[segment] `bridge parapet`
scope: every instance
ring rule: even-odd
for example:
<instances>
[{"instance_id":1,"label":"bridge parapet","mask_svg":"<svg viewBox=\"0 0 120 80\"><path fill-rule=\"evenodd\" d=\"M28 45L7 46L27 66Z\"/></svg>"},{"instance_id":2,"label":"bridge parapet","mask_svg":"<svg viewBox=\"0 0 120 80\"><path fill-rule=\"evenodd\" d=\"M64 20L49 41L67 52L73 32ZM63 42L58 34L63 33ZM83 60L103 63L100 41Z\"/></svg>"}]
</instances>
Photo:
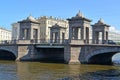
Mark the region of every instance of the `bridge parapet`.
<instances>
[{"instance_id":1,"label":"bridge parapet","mask_svg":"<svg viewBox=\"0 0 120 80\"><path fill-rule=\"evenodd\" d=\"M85 41L87 40L75 39L71 39L73 40L67 39L63 40L60 42L49 42L52 40L48 39L49 40L37 39L38 40L34 39L26 40L27 39L23 39L19 40L6 40L0 41L0 44L11 44L9 45L14 44L66 44L64 45L69 44L77 45L75 44L79 45L83 45L81 44L89 45L87 44L92 45L96 45L92 43L92 39L89 39L89 42ZM103 43L100 41L102 43L98 43L97 45L101 45L99 44L104 45L120 45L120 41L116 40L118 41L107 40L109 41L107 43Z\"/></svg>"},{"instance_id":2,"label":"bridge parapet","mask_svg":"<svg viewBox=\"0 0 120 80\"><path fill-rule=\"evenodd\" d=\"M31 44L31 40L19 40L18 39L17 44Z\"/></svg>"},{"instance_id":3,"label":"bridge parapet","mask_svg":"<svg viewBox=\"0 0 120 80\"><path fill-rule=\"evenodd\" d=\"M70 40L70 44L72 44L76 45L77 44L78 45L79 44L83 45L84 44L84 40Z\"/></svg>"}]
</instances>

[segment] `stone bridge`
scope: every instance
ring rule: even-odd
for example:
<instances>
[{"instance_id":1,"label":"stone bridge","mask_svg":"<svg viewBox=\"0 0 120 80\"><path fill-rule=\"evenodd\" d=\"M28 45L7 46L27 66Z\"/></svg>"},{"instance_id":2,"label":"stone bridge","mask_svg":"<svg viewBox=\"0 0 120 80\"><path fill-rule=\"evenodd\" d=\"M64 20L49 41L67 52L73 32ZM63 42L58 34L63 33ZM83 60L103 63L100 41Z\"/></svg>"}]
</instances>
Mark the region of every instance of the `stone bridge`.
<instances>
[{"instance_id":1,"label":"stone bridge","mask_svg":"<svg viewBox=\"0 0 120 80\"><path fill-rule=\"evenodd\" d=\"M1 44L0 47L0 59L3 59L12 60L10 59L15 60L17 58L18 54L18 50L16 45L9 45Z\"/></svg>"},{"instance_id":2,"label":"stone bridge","mask_svg":"<svg viewBox=\"0 0 120 80\"><path fill-rule=\"evenodd\" d=\"M90 44L86 45L87 44L83 45L85 44L82 45L76 44L70 44L66 46L65 49L64 56L65 54L64 58L65 56L65 61L70 64L78 64L82 63L86 64L84 63L91 64L112 64L112 59L113 55L120 52L120 47L119 45L115 45L101 44L93 44L95 45L91 44L90 46Z\"/></svg>"},{"instance_id":3,"label":"stone bridge","mask_svg":"<svg viewBox=\"0 0 120 80\"><path fill-rule=\"evenodd\" d=\"M28 54L29 55L32 54L33 51L31 50L34 50L33 46L35 45L27 44L0 44L0 59L11 60L20 60L22 57L24 60L24 56L26 56L26 54L29 58ZM26 59L27 61L27 58Z\"/></svg>"},{"instance_id":4,"label":"stone bridge","mask_svg":"<svg viewBox=\"0 0 120 80\"><path fill-rule=\"evenodd\" d=\"M79 59L81 63L89 63L92 64L90 63L95 64L112 64L112 59L113 55L120 52L120 46L114 45L105 45L101 44L103 45L83 45L85 46L81 48L81 50L80 54Z\"/></svg>"},{"instance_id":5,"label":"stone bridge","mask_svg":"<svg viewBox=\"0 0 120 80\"><path fill-rule=\"evenodd\" d=\"M89 45L85 44L65 44L67 45L63 44L45 44L47 45L39 44L8 44L4 45L6 44L1 44L0 47L0 59L15 60L21 60L19 61L27 60L25 61L30 60L30 61L35 60L54 60L52 61L60 60L65 62L69 64L78 64L82 63L93 64L112 64L112 56L117 53L120 52L120 46L118 45L99 44L94 44L96 45L90 44L92 45L88 44Z\"/></svg>"},{"instance_id":6,"label":"stone bridge","mask_svg":"<svg viewBox=\"0 0 120 80\"><path fill-rule=\"evenodd\" d=\"M0 60L1 58L5 59L20 60L45 60L49 61L51 60L56 61L58 60L63 61L70 64L91 63L94 64L111 64L112 62L112 56L117 53L120 52L120 46L116 45L107 45L109 44L109 40L108 36L109 30L110 25L104 23L104 22L102 19L98 20L98 22L93 25L92 26L92 34L89 32L91 31L90 26L91 28L91 19L89 19L83 16L81 12L79 11L75 16L68 19L67 18L69 27L70 28L61 26L59 24L53 25L51 26L50 31L50 36L46 37L44 35L40 36L41 33L40 32L39 23L32 20L31 21L31 17L29 17L25 20L17 22L20 23L20 33L18 37L18 41L14 40L12 41L16 44L1 44L0 47ZM45 31L45 35L47 35L48 32ZM50 30L46 27L47 30L49 31ZM59 43L60 44L55 44L55 43ZM46 43L48 44L43 44Z\"/></svg>"},{"instance_id":7,"label":"stone bridge","mask_svg":"<svg viewBox=\"0 0 120 80\"><path fill-rule=\"evenodd\" d=\"M23 60L28 61L37 61L45 59L43 60L47 61L52 60L56 61L54 60L59 60L59 59L63 61L64 59L64 45L62 44L0 44L0 61L1 59L6 60L12 60L25 61Z\"/></svg>"}]
</instances>

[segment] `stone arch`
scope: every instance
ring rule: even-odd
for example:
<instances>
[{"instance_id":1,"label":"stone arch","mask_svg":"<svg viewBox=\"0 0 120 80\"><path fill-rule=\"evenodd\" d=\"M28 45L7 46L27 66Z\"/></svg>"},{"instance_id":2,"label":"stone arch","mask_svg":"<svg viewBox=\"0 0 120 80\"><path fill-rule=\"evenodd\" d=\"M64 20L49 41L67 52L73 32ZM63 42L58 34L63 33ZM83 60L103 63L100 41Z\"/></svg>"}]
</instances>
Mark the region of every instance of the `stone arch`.
<instances>
[{"instance_id":1,"label":"stone arch","mask_svg":"<svg viewBox=\"0 0 120 80\"><path fill-rule=\"evenodd\" d=\"M15 53L15 51L6 48L0 48L0 55L1 57L0 58L3 56L5 57L5 56L9 58L3 60L15 60L17 58L17 54ZM6 54L4 55L4 53ZM10 56L10 58L8 56ZM7 54L7 55L6 55ZM12 58L11 58L12 57Z\"/></svg>"},{"instance_id":2,"label":"stone arch","mask_svg":"<svg viewBox=\"0 0 120 80\"><path fill-rule=\"evenodd\" d=\"M102 60L104 55L106 57L105 60L107 60L107 58L111 58L112 59L111 57L115 54L119 52L120 52L120 48L104 48L106 49L101 49L95 50L90 53L86 56L86 62L89 63L90 63L90 59L97 57L98 57L102 56L100 60ZM109 55L109 56L108 57L108 55ZM97 61L96 60L96 62L97 62Z\"/></svg>"}]
</instances>

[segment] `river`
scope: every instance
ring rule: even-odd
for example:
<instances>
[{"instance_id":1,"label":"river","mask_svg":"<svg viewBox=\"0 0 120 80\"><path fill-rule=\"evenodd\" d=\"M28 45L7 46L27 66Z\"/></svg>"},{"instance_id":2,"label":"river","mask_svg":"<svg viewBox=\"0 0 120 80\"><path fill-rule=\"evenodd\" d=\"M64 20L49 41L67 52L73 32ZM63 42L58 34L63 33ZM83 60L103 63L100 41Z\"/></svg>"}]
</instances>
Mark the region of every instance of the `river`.
<instances>
[{"instance_id":1,"label":"river","mask_svg":"<svg viewBox=\"0 0 120 80\"><path fill-rule=\"evenodd\" d=\"M107 80L107 79L108 78L109 78L108 80L114 80L115 80L120 77L120 66L101 65L82 65L84 64L78 65L71 65L59 63L49 63L33 62L20 62L10 61L6 61L2 60L4 61L0 61L0 80L77 80L74 78L78 77L83 78L79 80L102 80L104 79L100 79L103 78L107 78L105 80ZM100 77L102 78L98 78ZM88 78L90 79L87 79Z\"/></svg>"}]
</instances>

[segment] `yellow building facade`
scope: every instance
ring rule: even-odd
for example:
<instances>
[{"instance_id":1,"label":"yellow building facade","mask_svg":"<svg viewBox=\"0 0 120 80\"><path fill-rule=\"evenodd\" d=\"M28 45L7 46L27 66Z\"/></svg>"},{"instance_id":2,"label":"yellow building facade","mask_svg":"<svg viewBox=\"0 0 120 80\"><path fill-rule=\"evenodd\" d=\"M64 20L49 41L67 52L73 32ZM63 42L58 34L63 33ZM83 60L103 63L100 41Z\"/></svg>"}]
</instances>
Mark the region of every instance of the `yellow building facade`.
<instances>
[{"instance_id":1,"label":"yellow building facade","mask_svg":"<svg viewBox=\"0 0 120 80\"><path fill-rule=\"evenodd\" d=\"M5 28L0 28L0 41L9 40L11 40L11 35L12 35L10 30L4 29Z\"/></svg>"}]
</instances>

